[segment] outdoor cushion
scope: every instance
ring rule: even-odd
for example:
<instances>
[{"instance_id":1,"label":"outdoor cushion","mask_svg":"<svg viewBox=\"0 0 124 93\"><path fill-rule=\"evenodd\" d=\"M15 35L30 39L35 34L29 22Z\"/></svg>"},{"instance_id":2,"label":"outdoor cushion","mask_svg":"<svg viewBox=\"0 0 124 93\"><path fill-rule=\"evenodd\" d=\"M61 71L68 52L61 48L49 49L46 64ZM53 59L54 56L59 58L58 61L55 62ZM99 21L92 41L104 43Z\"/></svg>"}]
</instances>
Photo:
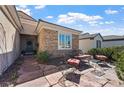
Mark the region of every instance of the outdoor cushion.
<instances>
[{"instance_id":1,"label":"outdoor cushion","mask_svg":"<svg viewBox=\"0 0 124 93\"><path fill-rule=\"evenodd\" d=\"M108 58L106 56L102 55L96 55L96 58L100 60L107 60Z\"/></svg>"},{"instance_id":2,"label":"outdoor cushion","mask_svg":"<svg viewBox=\"0 0 124 93\"><path fill-rule=\"evenodd\" d=\"M70 64L77 64L77 66L80 62L80 60L73 58L71 58L66 61Z\"/></svg>"}]
</instances>

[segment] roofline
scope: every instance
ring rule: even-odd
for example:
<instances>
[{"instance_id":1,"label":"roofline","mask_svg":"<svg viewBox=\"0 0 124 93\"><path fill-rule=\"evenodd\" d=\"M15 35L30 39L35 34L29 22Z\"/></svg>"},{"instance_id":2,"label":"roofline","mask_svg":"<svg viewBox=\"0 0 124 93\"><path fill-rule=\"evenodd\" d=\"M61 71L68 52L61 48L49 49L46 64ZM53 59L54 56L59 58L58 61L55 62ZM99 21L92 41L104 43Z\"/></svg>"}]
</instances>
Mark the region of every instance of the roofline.
<instances>
[{"instance_id":1,"label":"roofline","mask_svg":"<svg viewBox=\"0 0 124 93\"><path fill-rule=\"evenodd\" d=\"M18 12L21 12L25 14L34 20L31 21L35 20L33 21L37 21L37 20L33 18L33 17L24 12L20 10L16 11Z\"/></svg>"},{"instance_id":2,"label":"roofline","mask_svg":"<svg viewBox=\"0 0 124 93\"><path fill-rule=\"evenodd\" d=\"M53 23L49 22L39 19L39 21L44 22L50 24L54 25L68 29L77 31L81 33L82 32L84 32L79 30L78 30L67 27L63 26ZM39 23L40 23L41 22L39 22Z\"/></svg>"},{"instance_id":3,"label":"roofline","mask_svg":"<svg viewBox=\"0 0 124 93\"><path fill-rule=\"evenodd\" d=\"M105 39L107 40L104 39L103 41L115 41L124 40L124 38L119 38L121 39Z\"/></svg>"},{"instance_id":4,"label":"roofline","mask_svg":"<svg viewBox=\"0 0 124 93\"><path fill-rule=\"evenodd\" d=\"M35 33L37 30L38 26L40 22L40 20L38 20L37 25L34 31Z\"/></svg>"},{"instance_id":5,"label":"roofline","mask_svg":"<svg viewBox=\"0 0 124 93\"><path fill-rule=\"evenodd\" d=\"M39 22L38 21L34 20L31 20L26 18L20 17L20 19L23 19L35 22Z\"/></svg>"},{"instance_id":6,"label":"roofline","mask_svg":"<svg viewBox=\"0 0 124 93\"><path fill-rule=\"evenodd\" d=\"M78 40L89 39L95 39L93 38L90 37L86 38L81 38Z\"/></svg>"},{"instance_id":7,"label":"roofline","mask_svg":"<svg viewBox=\"0 0 124 93\"><path fill-rule=\"evenodd\" d=\"M81 38L78 40L87 39L93 39L97 36L98 36L99 34L103 41L103 38L100 33L98 33L93 37L91 37Z\"/></svg>"},{"instance_id":8,"label":"roofline","mask_svg":"<svg viewBox=\"0 0 124 93\"><path fill-rule=\"evenodd\" d=\"M21 25L22 29L24 29L21 23L21 21L17 12L17 10L14 4L14 8L16 12L16 14L18 18Z\"/></svg>"},{"instance_id":9,"label":"roofline","mask_svg":"<svg viewBox=\"0 0 124 93\"><path fill-rule=\"evenodd\" d=\"M16 27L15 26L16 25L18 29L19 29L19 33L21 31L20 27L17 25L10 12L8 9L7 5L4 5L7 10L10 14L11 17L15 24L15 25L13 24L13 23L9 18L1 7L0 8L0 9L9 21L14 27L15 29ZM20 26L22 27L22 25ZM15 9L15 11L16 11L16 10ZM18 15L17 14L17 16L18 16ZM24 28L22 28L22 29L23 29Z\"/></svg>"},{"instance_id":10,"label":"roofline","mask_svg":"<svg viewBox=\"0 0 124 93\"><path fill-rule=\"evenodd\" d=\"M101 34L99 32L94 38L99 35L101 35L99 36L103 39L101 40L104 40Z\"/></svg>"}]
</instances>

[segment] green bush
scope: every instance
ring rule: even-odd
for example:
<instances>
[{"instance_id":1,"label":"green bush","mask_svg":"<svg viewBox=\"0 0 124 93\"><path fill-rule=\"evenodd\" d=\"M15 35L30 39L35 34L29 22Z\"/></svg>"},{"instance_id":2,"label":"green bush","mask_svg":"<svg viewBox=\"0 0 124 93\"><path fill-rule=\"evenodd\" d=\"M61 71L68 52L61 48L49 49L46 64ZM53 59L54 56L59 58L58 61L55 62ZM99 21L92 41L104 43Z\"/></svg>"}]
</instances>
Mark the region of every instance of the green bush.
<instances>
[{"instance_id":1,"label":"green bush","mask_svg":"<svg viewBox=\"0 0 124 93\"><path fill-rule=\"evenodd\" d=\"M37 54L37 58L39 61L40 62L47 62L49 58L49 55L47 51L42 51L38 53Z\"/></svg>"},{"instance_id":2,"label":"green bush","mask_svg":"<svg viewBox=\"0 0 124 93\"><path fill-rule=\"evenodd\" d=\"M116 66L116 70L118 77L122 80L124 80L124 46L120 46L116 47L104 48L94 48L88 51L89 54L94 55L101 54L99 55L104 55L108 57L109 57L110 60L114 61L114 63ZM113 53L112 56L111 55L110 57L111 53Z\"/></svg>"},{"instance_id":3,"label":"green bush","mask_svg":"<svg viewBox=\"0 0 124 93\"><path fill-rule=\"evenodd\" d=\"M94 59L96 54L97 56L97 50L98 49L94 48L90 50L89 49L88 54L93 55Z\"/></svg>"},{"instance_id":4,"label":"green bush","mask_svg":"<svg viewBox=\"0 0 124 93\"><path fill-rule=\"evenodd\" d=\"M87 52L95 57L95 55L104 55L108 57L110 58L108 59L112 59L111 55L110 57L111 53L115 53L114 52L113 48L94 48L90 50Z\"/></svg>"},{"instance_id":5,"label":"green bush","mask_svg":"<svg viewBox=\"0 0 124 93\"><path fill-rule=\"evenodd\" d=\"M119 78L124 81L124 51L122 51L122 52L117 54L117 58L116 67L116 71Z\"/></svg>"}]
</instances>

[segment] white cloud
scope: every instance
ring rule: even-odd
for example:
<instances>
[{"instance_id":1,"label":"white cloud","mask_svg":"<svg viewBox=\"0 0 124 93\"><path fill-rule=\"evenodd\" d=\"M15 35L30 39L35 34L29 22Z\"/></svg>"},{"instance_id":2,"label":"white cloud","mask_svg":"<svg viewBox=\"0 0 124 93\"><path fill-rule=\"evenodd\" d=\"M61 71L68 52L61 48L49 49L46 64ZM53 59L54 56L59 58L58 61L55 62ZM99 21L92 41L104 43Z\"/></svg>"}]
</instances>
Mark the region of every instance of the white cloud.
<instances>
[{"instance_id":1,"label":"white cloud","mask_svg":"<svg viewBox=\"0 0 124 93\"><path fill-rule=\"evenodd\" d=\"M115 23L114 21L107 21L103 22L99 22L100 26L101 25L107 24L107 25Z\"/></svg>"},{"instance_id":2,"label":"white cloud","mask_svg":"<svg viewBox=\"0 0 124 93\"><path fill-rule=\"evenodd\" d=\"M35 9L41 9L45 8L46 5L37 5L36 4Z\"/></svg>"},{"instance_id":3,"label":"white cloud","mask_svg":"<svg viewBox=\"0 0 124 93\"><path fill-rule=\"evenodd\" d=\"M89 22L90 26L97 26L98 25L98 21L89 21L88 24Z\"/></svg>"},{"instance_id":4,"label":"white cloud","mask_svg":"<svg viewBox=\"0 0 124 93\"><path fill-rule=\"evenodd\" d=\"M104 11L106 12L104 13L109 14L117 14L119 12L117 10L113 10L109 9Z\"/></svg>"},{"instance_id":5,"label":"white cloud","mask_svg":"<svg viewBox=\"0 0 124 93\"><path fill-rule=\"evenodd\" d=\"M105 21L105 24L113 24L115 22L113 21Z\"/></svg>"},{"instance_id":6,"label":"white cloud","mask_svg":"<svg viewBox=\"0 0 124 93\"><path fill-rule=\"evenodd\" d=\"M27 8L27 5L19 5L19 7L23 8Z\"/></svg>"},{"instance_id":7,"label":"white cloud","mask_svg":"<svg viewBox=\"0 0 124 93\"><path fill-rule=\"evenodd\" d=\"M86 32L93 33L91 34L95 33L99 33L104 36L107 35L124 35L124 28L121 28L117 27L119 28L113 27L109 27L111 28L102 28L92 29L94 30L91 29L84 32Z\"/></svg>"},{"instance_id":8,"label":"white cloud","mask_svg":"<svg viewBox=\"0 0 124 93\"><path fill-rule=\"evenodd\" d=\"M97 15L91 16L81 13L68 12L67 14L63 14L58 16L58 23L63 23L67 24L68 23L72 23L77 21L81 21L89 23L94 22L98 20L103 19L101 16Z\"/></svg>"},{"instance_id":9,"label":"white cloud","mask_svg":"<svg viewBox=\"0 0 124 93\"><path fill-rule=\"evenodd\" d=\"M31 10L25 5L20 5L16 7L16 9L24 12L29 15L31 15Z\"/></svg>"},{"instance_id":10,"label":"white cloud","mask_svg":"<svg viewBox=\"0 0 124 93\"><path fill-rule=\"evenodd\" d=\"M103 25L105 23L103 22L99 22L100 25Z\"/></svg>"},{"instance_id":11,"label":"white cloud","mask_svg":"<svg viewBox=\"0 0 124 93\"><path fill-rule=\"evenodd\" d=\"M47 16L46 18L50 19L54 17L52 16Z\"/></svg>"}]
</instances>

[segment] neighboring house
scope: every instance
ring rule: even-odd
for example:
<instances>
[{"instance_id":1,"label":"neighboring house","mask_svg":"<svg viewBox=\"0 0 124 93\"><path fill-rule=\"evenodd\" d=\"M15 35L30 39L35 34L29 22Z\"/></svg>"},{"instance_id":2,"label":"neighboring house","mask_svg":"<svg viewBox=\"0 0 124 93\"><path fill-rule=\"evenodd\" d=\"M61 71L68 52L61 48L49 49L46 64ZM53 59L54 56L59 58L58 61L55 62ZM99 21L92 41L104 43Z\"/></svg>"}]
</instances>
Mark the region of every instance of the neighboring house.
<instances>
[{"instance_id":1,"label":"neighboring house","mask_svg":"<svg viewBox=\"0 0 124 93\"><path fill-rule=\"evenodd\" d=\"M84 33L86 34L81 34L79 37L79 49L83 51L83 53L87 53L88 51L89 50L93 48L101 48L102 46L103 39L100 33L94 34Z\"/></svg>"},{"instance_id":2,"label":"neighboring house","mask_svg":"<svg viewBox=\"0 0 124 93\"><path fill-rule=\"evenodd\" d=\"M17 14L17 12L14 6L0 6L0 75L16 60L20 54L20 37L19 33L21 32L23 28L20 22L20 20Z\"/></svg>"},{"instance_id":3,"label":"neighboring house","mask_svg":"<svg viewBox=\"0 0 124 93\"><path fill-rule=\"evenodd\" d=\"M120 46L124 46L124 36L111 35L107 36L102 36L98 33L99 34L94 34L84 33L86 34L81 34L79 37L79 49L83 51L85 53L89 52L87 51L93 48L98 48L107 47Z\"/></svg>"},{"instance_id":4,"label":"neighboring house","mask_svg":"<svg viewBox=\"0 0 124 93\"><path fill-rule=\"evenodd\" d=\"M108 36L103 36L104 40L103 41L103 47L107 47L118 46L124 46L124 36L110 35Z\"/></svg>"},{"instance_id":5,"label":"neighboring house","mask_svg":"<svg viewBox=\"0 0 124 93\"><path fill-rule=\"evenodd\" d=\"M34 51L39 51L37 52L44 51L48 51L53 57L62 56L69 52L73 50L78 50L79 48L79 34L83 31L80 31L65 27L55 24L51 23L41 20L38 21L33 18L25 13L21 11L16 12L15 6L0 6L0 75L18 58L21 53L21 52L25 52L28 54L32 53Z\"/></svg>"}]
</instances>

